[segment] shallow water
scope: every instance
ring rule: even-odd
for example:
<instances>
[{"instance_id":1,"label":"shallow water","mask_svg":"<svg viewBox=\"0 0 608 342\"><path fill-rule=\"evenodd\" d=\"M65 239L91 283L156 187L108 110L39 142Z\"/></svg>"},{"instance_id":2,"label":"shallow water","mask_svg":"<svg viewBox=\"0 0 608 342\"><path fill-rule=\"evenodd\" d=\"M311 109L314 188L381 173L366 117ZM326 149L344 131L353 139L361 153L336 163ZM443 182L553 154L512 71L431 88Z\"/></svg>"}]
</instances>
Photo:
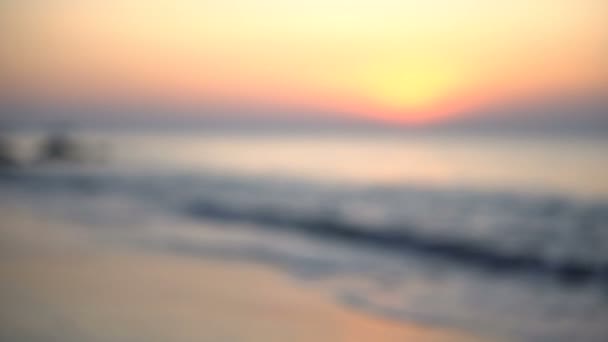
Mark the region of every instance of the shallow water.
<instances>
[{"instance_id":1,"label":"shallow water","mask_svg":"<svg viewBox=\"0 0 608 342\"><path fill-rule=\"evenodd\" d=\"M99 133L82 135L83 143L99 147L103 161L80 165L58 164L0 171L1 201L10 201L89 228L98 238L119 240L139 247L204 258L260 263L289 274L354 310L392 319L455 327L498 339L558 341L563 340L603 341L608 334L608 186L604 173L608 162L602 152L608 150L608 141L598 137L521 136L400 135L393 133L288 134L212 133ZM15 137L27 161L38 138L30 133Z\"/></svg>"}]
</instances>

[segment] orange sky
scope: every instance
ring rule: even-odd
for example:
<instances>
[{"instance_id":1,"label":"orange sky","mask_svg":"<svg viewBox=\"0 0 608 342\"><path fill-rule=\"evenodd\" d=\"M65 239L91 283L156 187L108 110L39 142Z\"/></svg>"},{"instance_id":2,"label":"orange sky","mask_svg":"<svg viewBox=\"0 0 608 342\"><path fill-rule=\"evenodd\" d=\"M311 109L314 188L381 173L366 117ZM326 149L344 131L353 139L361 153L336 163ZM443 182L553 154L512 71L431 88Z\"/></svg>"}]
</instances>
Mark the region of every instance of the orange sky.
<instances>
[{"instance_id":1,"label":"orange sky","mask_svg":"<svg viewBox=\"0 0 608 342\"><path fill-rule=\"evenodd\" d=\"M476 108L526 98L600 91L606 89L606 62L608 3L603 0L417 0L122 0L55 0L10 0L1 2L0 65L0 90L27 97L31 101L78 102L147 100L189 105L212 103L247 104L293 108L309 108L412 123L433 121Z\"/></svg>"}]
</instances>

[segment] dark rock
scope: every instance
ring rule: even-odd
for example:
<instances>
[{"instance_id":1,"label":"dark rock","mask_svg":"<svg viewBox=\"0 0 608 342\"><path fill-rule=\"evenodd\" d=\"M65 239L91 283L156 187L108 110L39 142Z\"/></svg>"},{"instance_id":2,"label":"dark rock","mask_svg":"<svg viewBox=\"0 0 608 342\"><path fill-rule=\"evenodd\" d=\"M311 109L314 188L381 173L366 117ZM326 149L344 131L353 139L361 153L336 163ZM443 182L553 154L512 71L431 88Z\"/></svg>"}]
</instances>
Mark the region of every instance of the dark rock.
<instances>
[{"instance_id":1,"label":"dark rock","mask_svg":"<svg viewBox=\"0 0 608 342\"><path fill-rule=\"evenodd\" d=\"M56 134L48 137L42 144L40 151L40 161L47 162L72 162L81 161L82 158L78 144L66 135L62 134Z\"/></svg>"},{"instance_id":2,"label":"dark rock","mask_svg":"<svg viewBox=\"0 0 608 342\"><path fill-rule=\"evenodd\" d=\"M10 167L14 167L18 165L17 157L15 156L13 147L10 142L6 139L0 136L0 168Z\"/></svg>"}]
</instances>

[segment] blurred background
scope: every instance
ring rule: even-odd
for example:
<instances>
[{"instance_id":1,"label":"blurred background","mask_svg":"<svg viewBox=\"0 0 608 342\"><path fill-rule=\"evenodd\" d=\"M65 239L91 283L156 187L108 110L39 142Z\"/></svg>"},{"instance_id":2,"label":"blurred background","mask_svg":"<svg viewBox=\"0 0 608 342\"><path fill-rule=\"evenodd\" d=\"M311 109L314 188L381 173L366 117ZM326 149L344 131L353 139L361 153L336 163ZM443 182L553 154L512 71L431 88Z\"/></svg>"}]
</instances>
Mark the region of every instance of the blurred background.
<instances>
[{"instance_id":1,"label":"blurred background","mask_svg":"<svg viewBox=\"0 0 608 342\"><path fill-rule=\"evenodd\" d=\"M605 341L608 337L608 2L601 0L484 1L480 0L223 0L6 0L0 2L0 341Z\"/></svg>"}]
</instances>

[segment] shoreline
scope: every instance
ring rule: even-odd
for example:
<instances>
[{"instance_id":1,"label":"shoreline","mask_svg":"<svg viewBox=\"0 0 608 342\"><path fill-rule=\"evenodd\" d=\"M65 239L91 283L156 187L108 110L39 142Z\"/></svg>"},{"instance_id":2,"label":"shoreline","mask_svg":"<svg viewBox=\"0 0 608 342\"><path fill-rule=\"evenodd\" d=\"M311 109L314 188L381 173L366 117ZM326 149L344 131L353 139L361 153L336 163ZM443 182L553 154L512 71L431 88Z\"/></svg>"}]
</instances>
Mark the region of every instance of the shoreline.
<instances>
[{"instance_id":1,"label":"shoreline","mask_svg":"<svg viewBox=\"0 0 608 342\"><path fill-rule=\"evenodd\" d=\"M130 249L103 246L74 235L80 228L57 226L51 239L45 239L49 234L40 228L49 223L30 216L26 211L1 208L4 224L0 228L0 241L12 247L0 254L0 304L0 339L14 341L46 341L50 340L73 341L475 341L480 339L461 332L416 324L391 321L350 310L322 296L319 292L301 287L292 279L259 265L203 259Z\"/></svg>"}]
</instances>

